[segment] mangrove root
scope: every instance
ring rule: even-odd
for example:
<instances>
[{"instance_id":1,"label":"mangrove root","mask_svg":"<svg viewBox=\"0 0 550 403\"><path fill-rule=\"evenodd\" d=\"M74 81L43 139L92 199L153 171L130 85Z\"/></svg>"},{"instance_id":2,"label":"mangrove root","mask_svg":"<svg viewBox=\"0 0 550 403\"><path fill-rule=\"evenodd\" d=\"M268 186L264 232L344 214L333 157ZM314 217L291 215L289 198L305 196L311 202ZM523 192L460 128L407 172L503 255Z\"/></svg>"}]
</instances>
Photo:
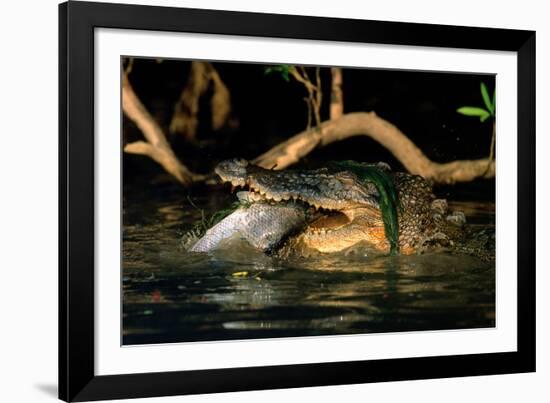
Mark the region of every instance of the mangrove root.
<instances>
[{"instance_id":1,"label":"mangrove root","mask_svg":"<svg viewBox=\"0 0 550 403\"><path fill-rule=\"evenodd\" d=\"M199 120L199 104L200 99L209 89L212 84L212 96L210 101L211 113L211 121L212 129L218 131L228 124L231 112L231 102L230 93L227 87L220 77L216 69L209 62L193 61L191 67L187 83L181 94L179 99L175 106L169 130L174 134L181 134L189 141L195 141Z\"/></svg>"},{"instance_id":2,"label":"mangrove root","mask_svg":"<svg viewBox=\"0 0 550 403\"><path fill-rule=\"evenodd\" d=\"M446 184L471 181L477 178L491 178L495 176L495 161L488 158L473 160L461 160L444 163L433 162L404 134L394 125L378 116L373 112L357 112L343 115L339 118L326 121L321 124L319 128L308 129L288 139L256 158L253 162L267 169L283 169L297 162L317 147L320 147L355 136L367 136L373 139L389 150L402 165L411 173L420 175L437 183Z\"/></svg>"},{"instance_id":3,"label":"mangrove root","mask_svg":"<svg viewBox=\"0 0 550 403\"><path fill-rule=\"evenodd\" d=\"M159 125L147 110L134 91L130 83L126 74L123 74L122 81L122 105L125 115L134 122L141 131L147 141L138 141L124 145L124 152L135 154L147 155L158 163L179 182L185 186L189 185L196 181L204 179L203 175L196 174L192 172L183 164L179 160L174 153L163 131Z\"/></svg>"},{"instance_id":4,"label":"mangrove root","mask_svg":"<svg viewBox=\"0 0 550 403\"><path fill-rule=\"evenodd\" d=\"M330 114L330 119L335 119L339 118L343 115L344 107L343 96L342 83L343 85L342 68L332 67L331 70L331 78L332 76L331 85Z\"/></svg>"}]
</instances>

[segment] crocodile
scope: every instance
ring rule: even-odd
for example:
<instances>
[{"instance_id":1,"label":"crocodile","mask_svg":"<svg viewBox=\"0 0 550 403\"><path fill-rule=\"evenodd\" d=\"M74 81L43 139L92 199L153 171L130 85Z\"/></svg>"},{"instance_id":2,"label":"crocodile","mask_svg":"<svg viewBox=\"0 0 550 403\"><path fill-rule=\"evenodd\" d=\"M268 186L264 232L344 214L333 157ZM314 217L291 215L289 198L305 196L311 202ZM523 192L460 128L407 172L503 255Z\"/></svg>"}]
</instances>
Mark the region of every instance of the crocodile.
<instances>
[{"instance_id":1,"label":"crocodile","mask_svg":"<svg viewBox=\"0 0 550 403\"><path fill-rule=\"evenodd\" d=\"M262 168L243 159L231 159L218 164L215 171L222 181L247 191L244 197L241 192L240 199L246 199L247 204L258 205L262 207L262 214L270 214L269 220L264 220L259 227L256 223L247 229L241 225L241 234L250 232L253 226L256 233L263 230L271 234L270 243L264 250L276 250L281 255L295 254L306 255L311 252L330 253L339 252L360 244L383 253L398 252L405 255L423 252L434 247L454 247L464 238L465 215L461 212L450 212L445 199L436 199L429 182L420 176L402 172L393 172L386 163L371 164L351 162L343 164L335 164L315 170L271 170ZM385 189L374 182L361 178L362 169L371 169L388 179L396 194L395 239L391 235L392 228L382 207ZM294 219L290 225L282 226L272 217L277 217L275 208L286 207L285 214L280 216L280 220ZM211 238L217 230L213 228L204 238ZM223 228L227 229L231 224L229 217ZM297 214L289 214L289 209L295 209ZM239 217L245 217L241 208ZM277 232L272 228L277 223ZM219 231L217 236L224 236ZM278 231L284 227L285 231Z\"/></svg>"}]
</instances>

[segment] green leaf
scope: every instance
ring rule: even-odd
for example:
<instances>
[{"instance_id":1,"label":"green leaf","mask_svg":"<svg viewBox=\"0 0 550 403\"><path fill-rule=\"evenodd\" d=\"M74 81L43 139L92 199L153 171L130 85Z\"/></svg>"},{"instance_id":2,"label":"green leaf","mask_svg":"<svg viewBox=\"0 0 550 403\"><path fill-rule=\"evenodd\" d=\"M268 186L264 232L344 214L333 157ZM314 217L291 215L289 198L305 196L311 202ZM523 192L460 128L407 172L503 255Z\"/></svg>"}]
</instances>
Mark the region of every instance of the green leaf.
<instances>
[{"instance_id":1,"label":"green leaf","mask_svg":"<svg viewBox=\"0 0 550 403\"><path fill-rule=\"evenodd\" d=\"M494 115L494 106L489 96L487 87L484 82L481 82L480 87L482 97L485 105L487 109L491 115Z\"/></svg>"},{"instance_id":2,"label":"green leaf","mask_svg":"<svg viewBox=\"0 0 550 403\"><path fill-rule=\"evenodd\" d=\"M492 103L493 109L493 116L494 116L496 108L496 87L493 93Z\"/></svg>"},{"instance_id":3,"label":"green leaf","mask_svg":"<svg viewBox=\"0 0 550 403\"><path fill-rule=\"evenodd\" d=\"M480 116L480 121L483 122L489 118L490 116L490 115L488 112L486 115Z\"/></svg>"},{"instance_id":4,"label":"green leaf","mask_svg":"<svg viewBox=\"0 0 550 403\"><path fill-rule=\"evenodd\" d=\"M286 69L282 71L281 74L283 78L286 82L290 82L289 73L288 69Z\"/></svg>"},{"instance_id":5,"label":"green leaf","mask_svg":"<svg viewBox=\"0 0 550 403\"><path fill-rule=\"evenodd\" d=\"M288 65L279 65L277 66L273 66L265 68L264 73L265 75L270 74L274 72L280 73L281 77L286 81L288 82L290 81L289 72L290 66Z\"/></svg>"},{"instance_id":6,"label":"green leaf","mask_svg":"<svg viewBox=\"0 0 550 403\"><path fill-rule=\"evenodd\" d=\"M486 115L490 115L490 113L486 110L482 108L478 107L468 106L464 106L457 109L457 112L464 115L469 116L475 116L482 117Z\"/></svg>"}]
</instances>

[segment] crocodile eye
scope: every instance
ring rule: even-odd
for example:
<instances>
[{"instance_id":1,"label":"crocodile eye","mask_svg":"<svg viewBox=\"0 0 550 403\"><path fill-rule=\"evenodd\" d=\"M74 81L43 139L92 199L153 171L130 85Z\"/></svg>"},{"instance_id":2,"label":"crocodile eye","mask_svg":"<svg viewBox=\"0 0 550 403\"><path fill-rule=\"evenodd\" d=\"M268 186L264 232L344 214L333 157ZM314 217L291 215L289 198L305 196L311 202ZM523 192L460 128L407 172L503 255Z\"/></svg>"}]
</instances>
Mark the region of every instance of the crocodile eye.
<instances>
[{"instance_id":1,"label":"crocodile eye","mask_svg":"<svg viewBox=\"0 0 550 403\"><path fill-rule=\"evenodd\" d=\"M239 166L242 167L244 167L248 166L248 161L246 159L240 158L236 158L235 160L234 158L234 163Z\"/></svg>"}]
</instances>

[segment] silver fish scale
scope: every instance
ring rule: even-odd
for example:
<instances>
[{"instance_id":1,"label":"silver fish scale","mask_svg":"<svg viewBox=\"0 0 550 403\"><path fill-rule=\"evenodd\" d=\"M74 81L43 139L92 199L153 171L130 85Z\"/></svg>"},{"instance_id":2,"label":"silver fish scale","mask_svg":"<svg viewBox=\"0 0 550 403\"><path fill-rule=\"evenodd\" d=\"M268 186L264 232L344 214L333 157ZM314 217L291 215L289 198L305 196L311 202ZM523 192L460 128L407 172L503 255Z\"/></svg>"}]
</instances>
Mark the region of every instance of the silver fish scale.
<instances>
[{"instance_id":1,"label":"silver fish scale","mask_svg":"<svg viewBox=\"0 0 550 403\"><path fill-rule=\"evenodd\" d=\"M303 207L295 204L275 205L256 203L248 207L240 207L207 231L203 237L189 250L193 252L207 252L216 249L223 240L235 235L242 237L255 247L266 251L278 244L289 232L302 227L305 223L305 212Z\"/></svg>"},{"instance_id":2,"label":"silver fish scale","mask_svg":"<svg viewBox=\"0 0 550 403\"><path fill-rule=\"evenodd\" d=\"M245 213L243 208L240 208L226 217L207 231L204 236L197 241L189 250L193 252L206 252L215 249L223 239L230 237L238 232L242 220Z\"/></svg>"}]
</instances>

